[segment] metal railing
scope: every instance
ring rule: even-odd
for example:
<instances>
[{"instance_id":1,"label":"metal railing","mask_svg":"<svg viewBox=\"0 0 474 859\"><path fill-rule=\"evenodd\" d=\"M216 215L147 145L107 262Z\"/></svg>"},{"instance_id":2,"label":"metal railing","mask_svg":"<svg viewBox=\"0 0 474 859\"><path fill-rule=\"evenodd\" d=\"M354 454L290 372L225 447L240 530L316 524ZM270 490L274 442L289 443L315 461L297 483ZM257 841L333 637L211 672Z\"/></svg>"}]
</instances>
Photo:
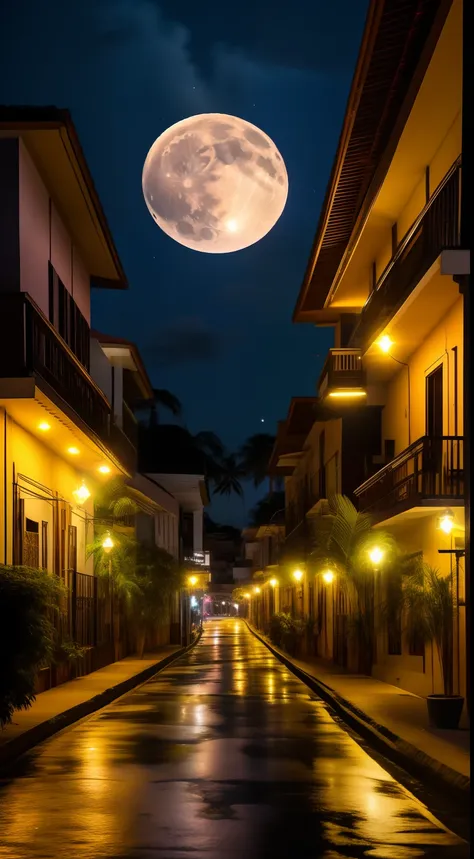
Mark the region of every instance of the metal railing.
<instances>
[{"instance_id":1,"label":"metal railing","mask_svg":"<svg viewBox=\"0 0 474 859\"><path fill-rule=\"evenodd\" d=\"M105 396L89 375L86 370L35 303L27 293L8 293L0 296L0 375L4 378L17 378L35 375L41 378L104 442L108 441L110 429L110 406Z\"/></svg>"},{"instance_id":2,"label":"metal railing","mask_svg":"<svg viewBox=\"0 0 474 859\"><path fill-rule=\"evenodd\" d=\"M360 320L351 338L353 345L365 348L378 331L382 329L407 298L444 249L460 247L460 189L461 167L460 160L457 160L433 194L420 214L401 242L377 283L376 288L362 311Z\"/></svg>"},{"instance_id":3,"label":"metal railing","mask_svg":"<svg viewBox=\"0 0 474 859\"><path fill-rule=\"evenodd\" d=\"M321 395L327 390L334 388L363 388L366 382L366 378L362 363L361 350L358 348L331 348L328 353L321 373L318 382L318 389Z\"/></svg>"},{"instance_id":4,"label":"metal railing","mask_svg":"<svg viewBox=\"0 0 474 859\"><path fill-rule=\"evenodd\" d=\"M447 436L436 438L424 436L413 443L393 460L355 490L360 511L377 513L390 511L401 505L407 506L420 500L462 500L464 495L463 437L457 436Z\"/></svg>"}]
</instances>

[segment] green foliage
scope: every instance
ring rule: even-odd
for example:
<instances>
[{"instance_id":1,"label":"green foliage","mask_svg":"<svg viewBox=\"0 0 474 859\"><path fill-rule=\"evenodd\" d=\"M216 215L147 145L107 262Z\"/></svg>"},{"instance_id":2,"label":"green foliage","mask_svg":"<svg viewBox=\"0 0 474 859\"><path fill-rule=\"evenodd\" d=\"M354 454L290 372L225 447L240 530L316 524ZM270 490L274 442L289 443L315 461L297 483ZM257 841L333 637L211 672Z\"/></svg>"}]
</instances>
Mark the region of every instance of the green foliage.
<instances>
[{"instance_id":1,"label":"green foliage","mask_svg":"<svg viewBox=\"0 0 474 859\"><path fill-rule=\"evenodd\" d=\"M232 601L236 603L243 604L241 603L245 602L245 597L246 589L242 588L243 587L238 587L233 590L232 595Z\"/></svg>"},{"instance_id":2,"label":"green foliage","mask_svg":"<svg viewBox=\"0 0 474 859\"><path fill-rule=\"evenodd\" d=\"M0 673L0 726L10 723L15 709L28 709L35 699L34 689L36 676L40 667L51 662L55 652L55 634L54 617L59 611L60 598L65 592L60 580L44 571L26 567L0 566L0 651L2 655L2 663Z\"/></svg>"},{"instance_id":3,"label":"green foliage","mask_svg":"<svg viewBox=\"0 0 474 859\"><path fill-rule=\"evenodd\" d=\"M281 647L292 655L295 655L299 644L305 632L306 628L305 621L294 618L288 613L282 612L278 612L273 615L270 621L270 639L276 646Z\"/></svg>"},{"instance_id":4,"label":"green foliage","mask_svg":"<svg viewBox=\"0 0 474 859\"><path fill-rule=\"evenodd\" d=\"M242 446L238 453L243 468L247 476L252 479L255 487L257 487L263 483L268 475L268 466L275 442L275 436L265 433L258 433L249 437Z\"/></svg>"},{"instance_id":5,"label":"green foliage","mask_svg":"<svg viewBox=\"0 0 474 859\"><path fill-rule=\"evenodd\" d=\"M271 522L275 524L284 523L285 503L285 492L274 492L268 494L258 502L250 512L250 527L258 527L267 525Z\"/></svg>"},{"instance_id":6,"label":"green foliage","mask_svg":"<svg viewBox=\"0 0 474 859\"><path fill-rule=\"evenodd\" d=\"M233 454L223 456L219 464L219 470L215 481L214 494L228 496L235 494L242 498L243 490L241 482L246 476L245 470Z\"/></svg>"},{"instance_id":7,"label":"green foliage","mask_svg":"<svg viewBox=\"0 0 474 859\"><path fill-rule=\"evenodd\" d=\"M383 553L381 568L385 572L398 562L398 551L393 536L374 527L370 515L358 512L350 500L344 496L337 495L329 500L329 516L321 518L315 531L310 559L313 567L315 561L318 568L330 567L336 574L340 585L347 594L351 607L351 621L350 632L357 641L359 654L359 670L365 673L370 673L374 653L375 611L374 566L370 558L370 551L377 546Z\"/></svg>"},{"instance_id":8,"label":"green foliage","mask_svg":"<svg viewBox=\"0 0 474 859\"><path fill-rule=\"evenodd\" d=\"M68 636L65 636L58 644L57 649L53 658L53 661L58 662L65 661L73 663L84 657L88 649L88 648L80 645Z\"/></svg>"},{"instance_id":9,"label":"green foliage","mask_svg":"<svg viewBox=\"0 0 474 859\"><path fill-rule=\"evenodd\" d=\"M444 695L453 695L453 622L456 605L450 578L442 576L438 570L425 563L419 563L413 572L405 580L403 590L403 602L406 612L408 629L415 632L426 642L434 642L437 648L443 679Z\"/></svg>"}]
</instances>

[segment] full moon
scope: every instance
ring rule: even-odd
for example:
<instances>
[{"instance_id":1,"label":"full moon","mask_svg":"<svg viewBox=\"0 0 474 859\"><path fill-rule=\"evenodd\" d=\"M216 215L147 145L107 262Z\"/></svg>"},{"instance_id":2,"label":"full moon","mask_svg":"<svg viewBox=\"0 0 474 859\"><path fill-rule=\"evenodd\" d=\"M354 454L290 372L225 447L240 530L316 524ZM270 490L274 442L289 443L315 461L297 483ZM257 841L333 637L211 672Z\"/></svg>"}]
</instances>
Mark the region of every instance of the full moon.
<instances>
[{"instance_id":1,"label":"full moon","mask_svg":"<svg viewBox=\"0 0 474 859\"><path fill-rule=\"evenodd\" d=\"M227 253L243 249L259 241L272 229L284 210L288 193L288 176L282 156L271 139L258 128L243 119L223 114L201 114L178 122L161 134L150 148L143 167L142 184L146 204L157 225L170 237L188 248L207 253Z\"/></svg>"}]
</instances>

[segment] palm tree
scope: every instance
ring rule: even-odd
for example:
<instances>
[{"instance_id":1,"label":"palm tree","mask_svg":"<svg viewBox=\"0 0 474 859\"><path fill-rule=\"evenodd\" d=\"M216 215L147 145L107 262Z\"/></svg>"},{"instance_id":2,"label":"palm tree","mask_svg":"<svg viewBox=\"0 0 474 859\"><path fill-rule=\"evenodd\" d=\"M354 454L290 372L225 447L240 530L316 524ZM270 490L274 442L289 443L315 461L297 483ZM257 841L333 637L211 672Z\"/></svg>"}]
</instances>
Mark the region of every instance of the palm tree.
<instances>
[{"instance_id":1,"label":"palm tree","mask_svg":"<svg viewBox=\"0 0 474 859\"><path fill-rule=\"evenodd\" d=\"M155 427L158 423L158 415L160 407L167 409L175 417L181 417L182 413L182 405L180 401L176 396L166 389L153 389L153 397L149 399L137 401L134 407L135 411L147 410L148 414L148 427Z\"/></svg>"},{"instance_id":2,"label":"palm tree","mask_svg":"<svg viewBox=\"0 0 474 859\"><path fill-rule=\"evenodd\" d=\"M374 529L371 516L358 512L348 497L337 495L329 500L329 516L324 518L314 530L312 550L309 557L312 562L316 561L322 569L329 566L337 573L341 587L347 595L351 609L352 633L355 635L358 647L359 671L366 674L371 673L375 648L375 605L374 566L370 559L370 551L376 546L383 554L385 568L393 564L397 556L396 544L390 534Z\"/></svg>"},{"instance_id":3,"label":"palm tree","mask_svg":"<svg viewBox=\"0 0 474 859\"><path fill-rule=\"evenodd\" d=\"M279 524L284 519L285 505L285 492L273 492L263 497L250 512L250 523L251 527L257 527L270 524ZM277 515L281 513L281 518Z\"/></svg>"},{"instance_id":4,"label":"palm tree","mask_svg":"<svg viewBox=\"0 0 474 859\"><path fill-rule=\"evenodd\" d=\"M229 454L223 456L218 464L217 469L216 476L214 480L214 487L213 494L229 496L235 494L242 498L244 493L241 482L246 476L245 470L234 454Z\"/></svg>"},{"instance_id":5,"label":"palm tree","mask_svg":"<svg viewBox=\"0 0 474 859\"><path fill-rule=\"evenodd\" d=\"M241 447L239 453L247 478L251 478L255 487L260 486L268 476L268 467L275 442L275 436L265 433L258 433L249 437ZM270 476L270 491L273 492L273 480Z\"/></svg>"}]
</instances>

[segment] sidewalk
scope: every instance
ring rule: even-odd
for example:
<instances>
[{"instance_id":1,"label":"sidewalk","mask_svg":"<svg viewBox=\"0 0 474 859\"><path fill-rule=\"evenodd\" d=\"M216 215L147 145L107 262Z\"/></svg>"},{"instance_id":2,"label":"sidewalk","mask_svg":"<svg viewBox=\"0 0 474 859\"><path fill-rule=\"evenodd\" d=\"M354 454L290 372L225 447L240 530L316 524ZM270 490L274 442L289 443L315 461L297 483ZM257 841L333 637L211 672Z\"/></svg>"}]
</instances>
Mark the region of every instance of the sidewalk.
<instances>
[{"instance_id":1,"label":"sidewalk","mask_svg":"<svg viewBox=\"0 0 474 859\"><path fill-rule=\"evenodd\" d=\"M264 636L249 625L250 630L258 637L290 667L294 667L304 680L313 681L319 694L329 703L358 731L363 727L366 737L369 731L379 747L385 745L385 754L406 768L407 762L414 764L416 769L434 775L447 786L455 787L464 793L470 789L470 731L466 714L463 714L459 729L455 731L438 730L429 726L426 700L399 688L367 676L350 674L337 666L318 658L295 659L276 647Z\"/></svg>"},{"instance_id":2,"label":"sidewalk","mask_svg":"<svg viewBox=\"0 0 474 859\"><path fill-rule=\"evenodd\" d=\"M148 679L187 649L176 646L166 646L151 654L145 655L143 659L128 657L89 674L39 694L30 709L15 712L13 722L0 731L0 765L7 763L60 730L103 707Z\"/></svg>"}]
</instances>

